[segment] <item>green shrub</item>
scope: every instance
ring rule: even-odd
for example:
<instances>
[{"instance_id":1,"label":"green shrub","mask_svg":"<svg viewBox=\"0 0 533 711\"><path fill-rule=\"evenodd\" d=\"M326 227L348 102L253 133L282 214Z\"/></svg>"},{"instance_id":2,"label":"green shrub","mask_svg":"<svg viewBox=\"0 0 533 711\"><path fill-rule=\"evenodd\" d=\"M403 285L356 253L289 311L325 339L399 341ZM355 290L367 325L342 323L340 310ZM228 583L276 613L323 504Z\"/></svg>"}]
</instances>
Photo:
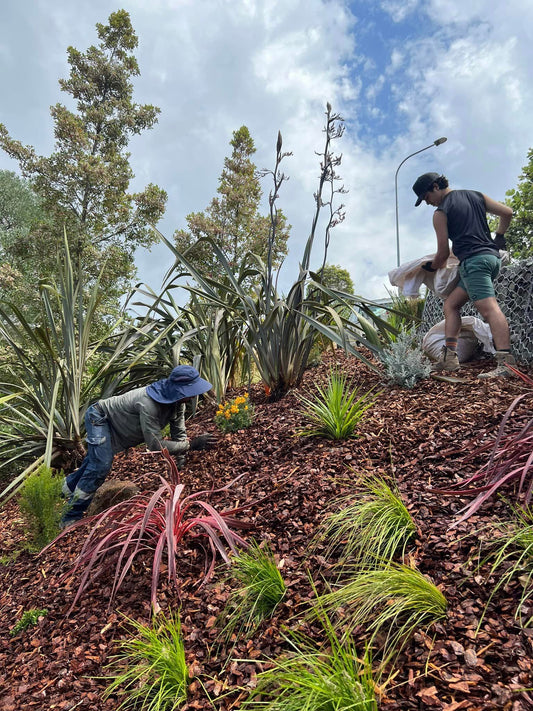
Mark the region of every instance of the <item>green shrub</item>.
<instances>
[{"instance_id":1,"label":"green shrub","mask_svg":"<svg viewBox=\"0 0 533 711\"><path fill-rule=\"evenodd\" d=\"M38 470L27 478L21 490L19 501L19 506L28 526L29 544L30 550L36 551L40 550L57 536L60 531L59 525L63 506L61 492L63 476L55 474L49 467L42 465Z\"/></svg>"},{"instance_id":2,"label":"green shrub","mask_svg":"<svg viewBox=\"0 0 533 711\"><path fill-rule=\"evenodd\" d=\"M229 640L235 630L246 633L251 632L265 619L271 616L285 595L286 591L286 586L272 553L268 547L262 548L253 542L249 549L241 552L233 559L230 576L241 585L231 593L225 608L220 617L220 621L226 623L221 635Z\"/></svg>"},{"instance_id":3,"label":"green shrub","mask_svg":"<svg viewBox=\"0 0 533 711\"><path fill-rule=\"evenodd\" d=\"M124 698L118 709L129 708L138 708L144 711L177 711L183 707L187 699L187 691L190 680L188 667L186 661L179 614L166 616L161 615L154 619L154 625L150 627L133 620L128 620L137 634L137 638L120 641L120 650L108 668L115 671L110 676L111 682L103 694L105 698L114 695Z\"/></svg>"},{"instance_id":4,"label":"green shrub","mask_svg":"<svg viewBox=\"0 0 533 711\"><path fill-rule=\"evenodd\" d=\"M407 332L401 332L395 341L390 344L381 354L381 359L385 367L386 374L391 381L400 386L410 389L420 380L428 377L431 371L431 362L426 358L421 349L411 334Z\"/></svg>"},{"instance_id":5,"label":"green shrub","mask_svg":"<svg viewBox=\"0 0 533 711\"><path fill-rule=\"evenodd\" d=\"M24 611L19 621L18 621L10 632L11 636L14 636L20 632L36 625L40 617L44 617L48 613L48 609L29 609L31 610Z\"/></svg>"},{"instance_id":6,"label":"green shrub","mask_svg":"<svg viewBox=\"0 0 533 711\"><path fill-rule=\"evenodd\" d=\"M234 432L248 427L253 423L254 411L253 405L250 403L247 391L243 396L239 396L233 399L228 402L220 403L215 418L215 422L221 431L226 432Z\"/></svg>"},{"instance_id":7,"label":"green shrub","mask_svg":"<svg viewBox=\"0 0 533 711\"><path fill-rule=\"evenodd\" d=\"M311 424L310 428L301 432L302 435L313 436L321 436L336 440L346 439L353 436L358 425L365 413L373 404L379 394L370 391L357 398L358 390L349 384L345 375L331 370L326 388L317 386L317 394L313 399L302 396L297 397L304 406L303 415Z\"/></svg>"}]
</instances>

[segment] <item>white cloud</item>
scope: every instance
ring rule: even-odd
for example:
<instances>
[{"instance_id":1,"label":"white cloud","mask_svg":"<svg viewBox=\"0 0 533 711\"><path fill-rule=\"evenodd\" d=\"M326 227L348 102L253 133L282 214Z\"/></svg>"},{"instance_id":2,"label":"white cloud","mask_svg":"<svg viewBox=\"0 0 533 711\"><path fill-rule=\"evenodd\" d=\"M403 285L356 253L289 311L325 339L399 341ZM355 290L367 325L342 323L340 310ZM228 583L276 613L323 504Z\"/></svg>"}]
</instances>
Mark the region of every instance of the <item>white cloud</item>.
<instances>
[{"instance_id":1,"label":"white cloud","mask_svg":"<svg viewBox=\"0 0 533 711\"><path fill-rule=\"evenodd\" d=\"M371 3L364 0L159 0L123 0L139 38L138 58L141 74L135 84L135 101L161 106L158 126L130 143L136 190L152 181L169 191L169 205L161 229L168 236L184 224L187 213L204 209L214 195L233 131L246 124L258 148L254 159L259 168L272 168L277 131L283 132L284 149L294 152L282 167L291 179L284 185L278 202L294 226L281 284L288 286L310 229L319 167L315 151L321 151L326 100L347 119L347 131L335 148L344 155L339 172L346 187L346 221L334 229L328 260L349 269L358 292L370 297L386 296L386 274L396 263L394 174L403 158L444 134L449 142L409 159L399 172L398 192L402 259L409 260L435 247L429 209L415 209L411 184L419 173L431 168L447 173L456 186L480 188L497 199L515 185L531 141L530 118L533 112L533 90L531 85L533 5L529 0L488 3L477 0L408 0ZM0 119L15 137L34 145L39 152L49 153L54 139L47 106L62 99L56 79L67 74L66 49L69 44L82 50L97 42L95 22L104 23L116 7L111 0L78 1L6 0L0 33L0 58L13 57L8 72L0 72ZM156 289L170 262L166 248L158 248L149 257L142 252L137 259L141 278ZM15 166L4 156L0 156L0 168ZM315 258L320 262L320 243L317 239Z\"/></svg>"}]
</instances>

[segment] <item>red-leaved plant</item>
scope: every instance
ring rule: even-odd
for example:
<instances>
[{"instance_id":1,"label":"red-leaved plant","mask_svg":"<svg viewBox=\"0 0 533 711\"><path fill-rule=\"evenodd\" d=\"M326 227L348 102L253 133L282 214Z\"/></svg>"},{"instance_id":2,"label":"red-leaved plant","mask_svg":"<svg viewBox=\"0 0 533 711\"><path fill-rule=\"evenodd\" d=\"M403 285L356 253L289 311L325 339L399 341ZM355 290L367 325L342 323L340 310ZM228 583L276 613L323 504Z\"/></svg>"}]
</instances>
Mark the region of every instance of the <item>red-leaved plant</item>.
<instances>
[{"instance_id":1,"label":"red-leaved plant","mask_svg":"<svg viewBox=\"0 0 533 711\"><path fill-rule=\"evenodd\" d=\"M210 551L206 558L205 583L213 573L217 552L229 564L227 546L233 553L237 553L237 546L247 546L246 541L232 529L239 528L251 528L251 524L234 518L235 514L247 507L240 507L219 512L209 503L200 497L229 489L237 479L219 489L183 496L184 486L180 481L178 469L171 456L165 448L162 452L170 468L170 482L161 477L162 485L152 495L140 494L116 505L96 515L82 520L60 534L41 554L76 527L90 523L91 529L73 566L61 579L68 577L83 568L83 575L70 611L92 580L102 574L111 564L116 556L115 571L109 605L113 600L137 556L146 550L153 554L151 590L151 603L155 610L161 563L166 556L169 581L177 585L176 557L178 546L186 536L193 538L207 538Z\"/></svg>"},{"instance_id":2,"label":"red-leaved plant","mask_svg":"<svg viewBox=\"0 0 533 711\"><path fill-rule=\"evenodd\" d=\"M489 460L474 475L467 479L452 485L449 489L432 489L436 493L465 496L476 495L475 499L461 510L462 516L452 524L451 529L464 521L478 511L481 505L505 485L518 482L518 496L524 493L524 505L529 507L533 494L533 419L529 420L517 431L505 432L509 419L520 402L531 393L526 393L519 396L511 403L502 420L494 443L486 443L472 452L462 462L466 462L490 450ZM533 387L533 380L526 374L510 365L506 366L527 384Z\"/></svg>"}]
</instances>

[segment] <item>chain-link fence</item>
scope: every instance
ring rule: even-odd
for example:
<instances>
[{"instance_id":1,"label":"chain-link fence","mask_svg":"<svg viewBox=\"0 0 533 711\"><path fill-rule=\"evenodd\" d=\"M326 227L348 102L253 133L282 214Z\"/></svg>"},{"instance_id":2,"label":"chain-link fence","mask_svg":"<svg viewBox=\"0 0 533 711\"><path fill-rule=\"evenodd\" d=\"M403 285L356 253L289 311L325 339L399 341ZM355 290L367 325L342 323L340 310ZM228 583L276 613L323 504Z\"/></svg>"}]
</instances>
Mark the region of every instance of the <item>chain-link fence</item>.
<instances>
[{"instance_id":1,"label":"chain-link fence","mask_svg":"<svg viewBox=\"0 0 533 711\"><path fill-rule=\"evenodd\" d=\"M498 302L509 323L511 338L512 351L518 362L533 363L533 257L503 267L495 283L495 291ZM420 326L418 332L421 337L434 325L444 319L442 302L433 292L428 292ZM482 318L472 303L468 302L462 309L462 315L472 315Z\"/></svg>"}]
</instances>

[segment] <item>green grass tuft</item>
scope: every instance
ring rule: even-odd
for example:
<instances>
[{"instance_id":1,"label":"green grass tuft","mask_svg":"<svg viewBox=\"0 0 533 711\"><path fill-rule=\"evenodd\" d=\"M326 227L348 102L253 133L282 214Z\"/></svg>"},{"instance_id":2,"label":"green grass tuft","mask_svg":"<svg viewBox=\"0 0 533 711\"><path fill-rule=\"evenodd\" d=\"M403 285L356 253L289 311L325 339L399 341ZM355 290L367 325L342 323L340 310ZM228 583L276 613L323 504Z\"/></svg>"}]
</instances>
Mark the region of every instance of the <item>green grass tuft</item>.
<instances>
[{"instance_id":1,"label":"green grass tuft","mask_svg":"<svg viewBox=\"0 0 533 711\"><path fill-rule=\"evenodd\" d=\"M376 686L373 677L371 656L368 650L360 657L351 636L341 641L328 617L322 610L318 616L323 629L323 644L319 647L316 642L298 632L290 632L286 639L291 648L291 653L273 660L271 668L259 674L257 687L243 703L242 708L248 711L319 711L377 711Z\"/></svg>"},{"instance_id":2,"label":"green grass tuft","mask_svg":"<svg viewBox=\"0 0 533 711\"><path fill-rule=\"evenodd\" d=\"M120 651L108 668L116 671L108 678L112 680L104 693L104 698L115 695L122 699L119 709L139 708L145 711L178 711L186 703L188 686L190 682L189 671L186 661L179 614L171 614L167 617L160 615L154 619L154 624L150 627L134 620L128 620L137 634L137 638L120 641Z\"/></svg>"},{"instance_id":3,"label":"green grass tuft","mask_svg":"<svg viewBox=\"0 0 533 711\"><path fill-rule=\"evenodd\" d=\"M336 590L318 597L314 607L320 612L323 608L328 614L340 610L339 623L349 632L362 624L371 635L370 642L378 642L386 657L392 656L399 650L410 635L418 628L426 628L431 624L445 617L447 602L443 594L432 582L416 569L401 564L389 563L388 565L357 571L348 582Z\"/></svg>"},{"instance_id":4,"label":"green grass tuft","mask_svg":"<svg viewBox=\"0 0 533 711\"><path fill-rule=\"evenodd\" d=\"M221 614L219 620L223 624L222 637L228 641L237 630L239 634L251 634L262 621L272 616L276 608L286 594L286 585L278 568L272 552L268 547L260 547L255 542L250 547L233 558L230 577L238 582L239 587L231 593L225 608Z\"/></svg>"},{"instance_id":5,"label":"green grass tuft","mask_svg":"<svg viewBox=\"0 0 533 711\"><path fill-rule=\"evenodd\" d=\"M375 476L360 481L361 499L353 502L352 498L339 500L340 509L328 517L321 525L313 545L315 549L324 541L325 545L324 555L328 560L336 551L339 556L339 564L343 567L347 564L351 564L369 567L383 559L388 560L397 555L404 556L406 548L416 533L416 525L395 486L391 486L382 478Z\"/></svg>"}]
</instances>

